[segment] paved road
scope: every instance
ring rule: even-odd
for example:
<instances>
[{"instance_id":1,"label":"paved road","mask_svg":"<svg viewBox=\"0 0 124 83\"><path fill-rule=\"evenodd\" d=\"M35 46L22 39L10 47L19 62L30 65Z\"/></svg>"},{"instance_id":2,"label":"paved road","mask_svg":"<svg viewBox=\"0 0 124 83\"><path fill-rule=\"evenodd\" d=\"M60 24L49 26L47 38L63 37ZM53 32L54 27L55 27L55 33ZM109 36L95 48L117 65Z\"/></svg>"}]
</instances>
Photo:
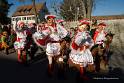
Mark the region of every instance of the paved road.
<instances>
[{"instance_id":1,"label":"paved road","mask_svg":"<svg viewBox=\"0 0 124 83\"><path fill-rule=\"evenodd\" d=\"M57 72L53 72L56 74L51 78L49 78L46 73L47 69L47 64L48 62L45 56L39 53L41 52L39 51L36 53L37 57L34 61L30 62L30 64L26 66L21 64L17 63L17 57L15 53L15 52L8 55L6 55L2 52L4 51L0 51L0 83L48 83L52 82L63 83L77 83L78 81L76 79L76 72L73 71L75 70L71 70L71 69L66 72L66 77L62 79L59 78ZM108 74L95 74L87 73L87 76L89 76L89 79L96 79L98 77L104 78L104 77L108 78L113 77L111 78L123 79L124 76L123 75L120 69L116 69L112 71ZM55 71L57 71L56 68Z\"/></svg>"},{"instance_id":2,"label":"paved road","mask_svg":"<svg viewBox=\"0 0 124 83\"><path fill-rule=\"evenodd\" d=\"M48 62L46 57L45 56L41 57L43 56L39 53L35 54L37 55L37 58L33 61L31 61L29 65L24 65L17 63L17 57L15 53L12 53L8 55L4 54L1 50L0 55L0 83L46 83L55 82L55 81L60 83L63 82L67 83L69 80L71 83L72 79L71 81L70 79L66 80L63 79L63 81L59 80L56 74L55 73L55 77L54 75L53 78L48 77L46 72L47 70L47 64Z\"/></svg>"}]
</instances>

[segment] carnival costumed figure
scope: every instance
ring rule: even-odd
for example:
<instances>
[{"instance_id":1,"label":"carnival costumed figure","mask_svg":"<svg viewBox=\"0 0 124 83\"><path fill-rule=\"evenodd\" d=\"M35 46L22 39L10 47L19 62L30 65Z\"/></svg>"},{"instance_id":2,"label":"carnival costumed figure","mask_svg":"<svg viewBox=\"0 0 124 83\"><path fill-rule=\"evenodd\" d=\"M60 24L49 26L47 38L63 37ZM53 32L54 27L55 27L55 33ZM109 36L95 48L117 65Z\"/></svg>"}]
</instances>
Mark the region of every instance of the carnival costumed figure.
<instances>
[{"instance_id":1,"label":"carnival costumed figure","mask_svg":"<svg viewBox=\"0 0 124 83\"><path fill-rule=\"evenodd\" d=\"M63 61L62 64L64 61L64 64L61 68L62 71L60 71L60 72L64 73L62 72L64 69L66 69L66 65L68 65L67 61L68 63L68 61L70 50L70 45L72 37L73 34L74 36L74 28L71 34L71 31L67 30L67 32L65 33L67 33L66 37L63 38L63 41L59 42L61 43L61 56L58 60L62 60ZM62 26L64 27L62 28L66 28L64 26L64 20L60 19L56 21L58 22L56 23L58 23ZM64 30L64 32L65 32L65 31ZM62 57L64 58L61 58ZM60 61L58 61L58 62L59 62ZM65 66L64 67L64 65L65 65ZM62 70L62 69L63 69L63 70Z\"/></svg>"},{"instance_id":2,"label":"carnival costumed figure","mask_svg":"<svg viewBox=\"0 0 124 83\"><path fill-rule=\"evenodd\" d=\"M106 37L105 37L107 33L104 31L104 29L106 26L106 24L105 23L102 23L98 24L98 27L96 31L95 32L93 39L95 44L102 44L104 48L104 41L106 41Z\"/></svg>"},{"instance_id":3,"label":"carnival costumed figure","mask_svg":"<svg viewBox=\"0 0 124 83\"><path fill-rule=\"evenodd\" d=\"M84 75L84 68L87 66L91 67L92 66L93 68L93 64L94 64L92 55L90 51L90 49L94 44L92 39L91 36L90 36L88 31L87 30L87 25L90 23L85 20L82 20L80 21L81 23L78 28L78 31L74 38L74 40L72 40L71 49L72 49L70 55L69 60L70 64L73 63L75 65L77 65L80 72L80 76L82 77L86 77Z\"/></svg>"},{"instance_id":4,"label":"carnival costumed figure","mask_svg":"<svg viewBox=\"0 0 124 83\"><path fill-rule=\"evenodd\" d=\"M62 26L64 26L63 22L65 21L61 19L58 19L60 20L56 20L58 21L56 22Z\"/></svg>"},{"instance_id":5,"label":"carnival costumed figure","mask_svg":"<svg viewBox=\"0 0 124 83\"><path fill-rule=\"evenodd\" d=\"M46 50L46 46L48 41L49 41L49 30L46 24L41 25L37 26L36 31L33 35L34 42L35 42L37 46L39 46L44 52Z\"/></svg>"},{"instance_id":6,"label":"carnival costumed figure","mask_svg":"<svg viewBox=\"0 0 124 83\"><path fill-rule=\"evenodd\" d=\"M69 43L70 40L71 42L71 36L74 35L74 30L72 34L71 33L71 32L67 30L66 32L65 29L62 29L64 30L62 31L67 33L66 37L64 39ZM64 25L64 20L60 19L56 21L57 23L63 27L63 28L65 28Z\"/></svg>"},{"instance_id":7,"label":"carnival costumed figure","mask_svg":"<svg viewBox=\"0 0 124 83\"><path fill-rule=\"evenodd\" d=\"M38 49L38 48L35 43L33 39L33 35L36 31L37 29L37 25L34 23L29 23L28 25L28 29L26 30L27 34L26 41L26 52L27 56L29 56L32 61L34 58L34 56L36 52Z\"/></svg>"},{"instance_id":8,"label":"carnival costumed figure","mask_svg":"<svg viewBox=\"0 0 124 83\"><path fill-rule=\"evenodd\" d=\"M98 24L98 28L96 29L95 34L94 33L93 39L95 44L92 48L91 50L92 50L92 53L95 59L95 62L94 62L96 66L95 66L96 71L99 72L100 71L100 64L101 64L101 61L104 61L105 58L106 58L106 56L104 56L104 51L105 51L105 45L107 45L105 44L105 41L107 41L106 36L108 34L105 32L104 28L105 30L106 24L102 22L102 23L100 23ZM98 48L98 54L93 54L93 53L95 53L95 50L93 49ZM94 50L94 52L93 51Z\"/></svg>"},{"instance_id":9,"label":"carnival costumed figure","mask_svg":"<svg viewBox=\"0 0 124 83\"><path fill-rule=\"evenodd\" d=\"M8 39L8 36L6 31L5 30L2 34L1 39L1 49L2 47L7 55L8 53L8 49L9 47L7 39Z\"/></svg>"},{"instance_id":10,"label":"carnival costumed figure","mask_svg":"<svg viewBox=\"0 0 124 83\"><path fill-rule=\"evenodd\" d=\"M17 34L16 40L14 44L14 47L17 52L18 56L18 62L23 62L22 59L22 55L24 56L23 59L24 60L26 60L26 51L24 51L25 49L26 44L27 30L26 31L27 27L26 29L24 22L19 21L17 24L19 26L15 27L16 36ZM22 53L22 52L23 52L24 53Z\"/></svg>"},{"instance_id":11,"label":"carnival costumed figure","mask_svg":"<svg viewBox=\"0 0 124 83\"><path fill-rule=\"evenodd\" d=\"M56 23L55 24L55 20L56 16L52 15L46 15L45 17L47 21L47 25L46 26L49 31L48 30L49 38L49 42L47 43L46 52L48 59L49 62L48 69L49 74L52 74L52 68L51 70L52 66L53 58L59 55L60 55L60 51L61 47L60 44L61 38L62 40L65 36L66 38L67 33L66 29L62 26Z\"/></svg>"},{"instance_id":12,"label":"carnival costumed figure","mask_svg":"<svg viewBox=\"0 0 124 83\"><path fill-rule=\"evenodd\" d=\"M33 34L37 31L37 25L34 23L29 23L28 28L28 29L32 35Z\"/></svg>"},{"instance_id":13,"label":"carnival costumed figure","mask_svg":"<svg viewBox=\"0 0 124 83\"><path fill-rule=\"evenodd\" d=\"M70 35L71 39L73 39L75 34L75 29L74 28L70 28Z\"/></svg>"}]
</instances>

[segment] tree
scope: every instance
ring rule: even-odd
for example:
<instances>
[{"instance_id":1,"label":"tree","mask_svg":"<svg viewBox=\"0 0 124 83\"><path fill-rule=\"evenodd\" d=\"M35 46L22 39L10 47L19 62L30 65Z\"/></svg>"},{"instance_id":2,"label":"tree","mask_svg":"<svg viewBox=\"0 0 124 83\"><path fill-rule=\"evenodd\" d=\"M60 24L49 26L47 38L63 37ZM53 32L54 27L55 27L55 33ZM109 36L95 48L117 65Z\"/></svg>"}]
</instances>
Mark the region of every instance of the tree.
<instances>
[{"instance_id":1,"label":"tree","mask_svg":"<svg viewBox=\"0 0 124 83\"><path fill-rule=\"evenodd\" d=\"M9 10L9 8L14 4L9 4L7 0L0 0L0 24L8 24L8 22L9 18L7 17Z\"/></svg>"},{"instance_id":2,"label":"tree","mask_svg":"<svg viewBox=\"0 0 124 83\"><path fill-rule=\"evenodd\" d=\"M93 8L95 0L63 0L63 2L60 7L60 14L64 19L69 20L78 20L83 18L87 18L91 19L92 8Z\"/></svg>"},{"instance_id":3,"label":"tree","mask_svg":"<svg viewBox=\"0 0 124 83\"><path fill-rule=\"evenodd\" d=\"M83 9L84 17L84 18L88 18L91 19L91 16L92 10L94 6L95 0L81 0L82 2Z\"/></svg>"},{"instance_id":4,"label":"tree","mask_svg":"<svg viewBox=\"0 0 124 83\"><path fill-rule=\"evenodd\" d=\"M81 0L63 0L62 4L61 2L60 11L60 15L66 20L76 20L76 16L78 12L77 12L78 7L80 9L82 9L79 2ZM81 15L82 10L78 10L79 11L81 12L79 12Z\"/></svg>"}]
</instances>

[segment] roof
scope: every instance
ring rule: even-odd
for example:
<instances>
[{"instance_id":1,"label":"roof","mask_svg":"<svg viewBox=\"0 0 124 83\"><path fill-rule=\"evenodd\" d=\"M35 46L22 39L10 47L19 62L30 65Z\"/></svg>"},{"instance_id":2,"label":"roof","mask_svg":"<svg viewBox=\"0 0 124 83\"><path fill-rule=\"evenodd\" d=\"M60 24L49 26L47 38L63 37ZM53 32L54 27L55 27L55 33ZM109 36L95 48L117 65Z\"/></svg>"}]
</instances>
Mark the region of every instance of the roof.
<instances>
[{"instance_id":1,"label":"roof","mask_svg":"<svg viewBox=\"0 0 124 83\"><path fill-rule=\"evenodd\" d=\"M98 20L111 20L120 19L124 19L124 15L110 15L108 16L92 16L92 18L94 18Z\"/></svg>"},{"instance_id":2,"label":"roof","mask_svg":"<svg viewBox=\"0 0 124 83\"><path fill-rule=\"evenodd\" d=\"M12 16L12 17L19 16L32 15L34 15L34 10L33 5L22 5L24 6L19 6L16 10ZM37 13L43 8L44 4L42 3L38 3L40 4L36 4L36 9Z\"/></svg>"}]
</instances>

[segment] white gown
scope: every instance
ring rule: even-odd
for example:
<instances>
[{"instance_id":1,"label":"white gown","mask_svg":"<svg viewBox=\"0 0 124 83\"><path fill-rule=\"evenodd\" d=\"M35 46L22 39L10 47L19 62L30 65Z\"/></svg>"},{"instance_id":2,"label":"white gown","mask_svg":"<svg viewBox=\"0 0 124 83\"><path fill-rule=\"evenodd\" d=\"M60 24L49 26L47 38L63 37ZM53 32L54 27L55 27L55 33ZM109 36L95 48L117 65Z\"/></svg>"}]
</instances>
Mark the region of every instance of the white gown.
<instances>
[{"instance_id":1,"label":"white gown","mask_svg":"<svg viewBox=\"0 0 124 83\"><path fill-rule=\"evenodd\" d=\"M79 65L84 67L88 65L86 64L93 64L93 58L89 48L85 48L85 46L84 47L83 51L82 49L81 51L80 48L76 49L72 47L71 46L72 49L70 54L69 57L72 62L76 64L80 64ZM94 45L93 41L90 36L87 32L78 32L76 36L75 37L74 41L76 45L80 46L80 45L88 45L92 47Z\"/></svg>"},{"instance_id":2,"label":"white gown","mask_svg":"<svg viewBox=\"0 0 124 83\"><path fill-rule=\"evenodd\" d=\"M22 31L24 32L16 32L17 36L17 39L14 44L14 48L17 49L23 49L25 47L27 34L26 35L26 31Z\"/></svg>"},{"instance_id":3,"label":"white gown","mask_svg":"<svg viewBox=\"0 0 124 83\"><path fill-rule=\"evenodd\" d=\"M98 33L98 36L96 37L95 44L103 44L104 47L104 42L106 39L105 35L106 37L106 35L104 31L100 31L102 32Z\"/></svg>"},{"instance_id":4,"label":"white gown","mask_svg":"<svg viewBox=\"0 0 124 83\"><path fill-rule=\"evenodd\" d=\"M49 26L49 28L51 32L50 37L50 41L52 42L50 42L47 44L46 53L48 56L56 56L60 54L60 47L61 49L60 43L59 43L56 42L62 39L62 38L66 37L67 33L68 33L65 28L64 28L58 24L57 23L56 28L58 30L56 30L51 26ZM57 41L55 42L57 43L53 43L52 41Z\"/></svg>"},{"instance_id":5,"label":"white gown","mask_svg":"<svg viewBox=\"0 0 124 83\"><path fill-rule=\"evenodd\" d=\"M39 47L46 49L46 45L48 40L49 30L47 28L46 30L38 31L36 32L32 35L35 42Z\"/></svg>"}]
</instances>

